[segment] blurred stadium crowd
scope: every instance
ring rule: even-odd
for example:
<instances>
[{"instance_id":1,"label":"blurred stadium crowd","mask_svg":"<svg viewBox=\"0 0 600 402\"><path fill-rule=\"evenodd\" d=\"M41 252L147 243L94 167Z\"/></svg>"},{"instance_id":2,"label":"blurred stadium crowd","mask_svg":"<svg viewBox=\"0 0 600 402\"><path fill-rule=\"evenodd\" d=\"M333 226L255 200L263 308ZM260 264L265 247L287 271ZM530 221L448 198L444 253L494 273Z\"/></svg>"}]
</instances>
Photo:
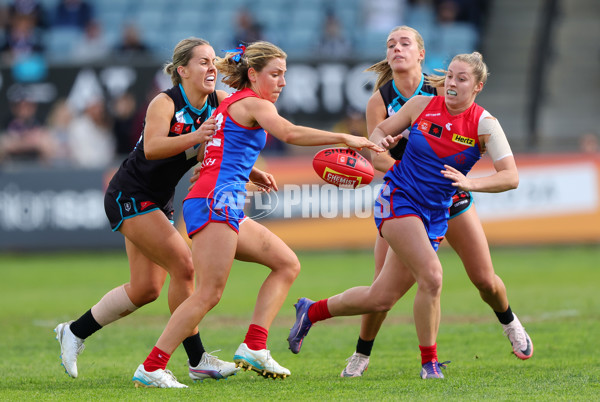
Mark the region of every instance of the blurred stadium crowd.
<instances>
[{"instance_id":1,"label":"blurred stadium crowd","mask_svg":"<svg viewBox=\"0 0 600 402\"><path fill-rule=\"evenodd\" d=\"M52 65L91 65L116 60L133 64L153 62L159 65L170 58L174 45L183 38L193 36L208 39L219 55L221 50L260 39L268 40L282 47L288 54L291 61L316 60L359 60L374 62L385 57L385 38L392 27L404 24L414 27L422 33L427 47L426 73L441 67L451 54L473 51L478 48L488 12L490 0L231 0L220 2L212 0L52 0L0 0L0 55L3 67L8 68L18 77L20 70L27 78ZM128 93L114 99L98 99L85 105L84 110L76 112L61 98L43 116L37 104L24 94L11 96L8 109L2 111L0 133L0 164L37 162L51 166L75 166L85 168L100 168L108 166L130 151L140 134L146 105Z\"/></svg>"}]
</instances>

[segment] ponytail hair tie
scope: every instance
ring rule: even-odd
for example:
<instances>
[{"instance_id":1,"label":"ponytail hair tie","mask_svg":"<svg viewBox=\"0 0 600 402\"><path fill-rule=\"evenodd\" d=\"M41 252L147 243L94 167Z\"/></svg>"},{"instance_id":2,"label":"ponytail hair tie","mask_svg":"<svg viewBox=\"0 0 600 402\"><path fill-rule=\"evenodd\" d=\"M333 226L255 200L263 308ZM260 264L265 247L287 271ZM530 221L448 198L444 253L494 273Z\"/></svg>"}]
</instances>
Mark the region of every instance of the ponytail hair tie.
<instances>
[{"instance_id":1,"label":"ponytail hair tie","mask_svg":"<svg viewBox=\"0 0 600 402\"><path fill-rule=\"evenodd\" d=\"M246 48L244 45L240 44L234 49L224 50L227 53L233 53L233 56L230 58L233 60L237 63L241 60L241 58L245 53Z\"/></svg>"}]
</instances>

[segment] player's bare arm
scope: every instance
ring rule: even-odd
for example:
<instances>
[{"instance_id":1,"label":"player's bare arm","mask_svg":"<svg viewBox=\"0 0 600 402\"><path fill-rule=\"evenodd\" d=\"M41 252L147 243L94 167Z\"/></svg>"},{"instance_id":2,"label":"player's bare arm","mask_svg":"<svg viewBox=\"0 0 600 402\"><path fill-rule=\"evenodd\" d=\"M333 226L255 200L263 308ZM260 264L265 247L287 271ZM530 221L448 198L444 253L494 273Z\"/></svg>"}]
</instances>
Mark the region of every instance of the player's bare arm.
<instances>
[{"instance_id":1,"label":"player's bare arm","mask_svg":"<svg viewBox=\"0 0 600 402\"><path fill-rule=\"evenodd\" d=\"M165 94L158 94L151 102L148 108L146 118L146 122L144 130L144 150L147 159L151 160L167 158L178 154L193 146L207 141L214 131L215 126L214 119L205 121L199 129L189 134L172 137L167 136L170 130L170 124L174 111L174 104L171 98Z\"/></svg>"},{"instance_id":2,"label":"player's bare arm","mask_svg":"<svg viewBox=\"0 0 600 402\"><path fill-rule=\"evenodd\" d=\"M382 97L379 90L370 97L370 98L367 104L366 114L367 130L370 136L373 132L376 126L387 118L386 108ZM386 172L395 162L395 161L388 152L382 152L380 153L371 153L371 158L374 168L382 172Z\"/></svg>"}]
</instances>

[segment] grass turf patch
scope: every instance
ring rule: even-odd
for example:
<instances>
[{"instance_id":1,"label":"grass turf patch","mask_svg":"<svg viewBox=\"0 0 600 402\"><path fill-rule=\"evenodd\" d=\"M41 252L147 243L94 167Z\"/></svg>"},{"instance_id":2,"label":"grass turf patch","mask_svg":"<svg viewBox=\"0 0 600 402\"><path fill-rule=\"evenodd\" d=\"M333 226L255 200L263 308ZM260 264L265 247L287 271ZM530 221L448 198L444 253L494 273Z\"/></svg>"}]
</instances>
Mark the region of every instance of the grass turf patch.
<instances>
[{"instance_id":1,"label":"grass turf patch","mask_svg":"<svg viewBox=\"0 0 600 402\"><path fill-rule=\"evenodd\" d=\"M180 380L191 387L186 390L134 389L131 380L134 370L150 351L168 320L165 289L160 299L90 337L79 360L79 379L69 379L60 365L60 349L52 331L57 323L79 317L110 289L128 280L128 267L124 252L0 256L0 306L3 357L0 363L0 400L182 400L204 398L215 400L412 400L441 397L445 399L533 399L594 400L600 391L600 362L595 339L600 332L600 300L598 296L600 247L566 247L562 248L496 249L492 251L496 270L506 284L511 305L526 327L534 343L535 353L529 361L521 361L511 354L510 345L489 306L482 302L455 254L446 248L439 252L445 272L442 300L442 321L438 338L440 360L451 360L444 381L424 381L419 378L420 360L412 317L413 288L391 311L375 343L369 369L363 378L343 379L339 376L356 344L360 322L359 317L337 318L316 324L307 337L300 355L292 355L287 348L286 337L294 319L293 302L302 296L318 299L330 296L353 286L369 284L372 277L372 257L369 252L299 253L303 268L270 332L268 344L274 358L293 373L287 380L266 380L250 372L242 372L226 381L194 383L187 377L186 356L181 347L174 354L168 366ZM208 351L220 348L219 357L229 361L246 332L259 286L267 273L266 269L252 264L236 262L221 302L201 323L201 335Z\"/></svg>"}]
</instances>

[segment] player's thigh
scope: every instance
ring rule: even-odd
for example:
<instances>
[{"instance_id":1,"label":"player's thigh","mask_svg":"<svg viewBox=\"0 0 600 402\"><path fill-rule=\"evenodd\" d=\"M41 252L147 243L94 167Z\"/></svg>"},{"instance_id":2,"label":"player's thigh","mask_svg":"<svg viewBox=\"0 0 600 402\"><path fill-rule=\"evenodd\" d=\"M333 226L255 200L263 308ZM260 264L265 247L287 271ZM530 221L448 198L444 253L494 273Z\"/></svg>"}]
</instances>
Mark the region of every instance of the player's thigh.
<instances>
[{"instance_id":1,"label":"player's thigh","mask_svg":"<svg viewBox=\"0 0 600 402\"><path fill-rule=\"evenodd\" d=\"M375 276L376 278L382 268L386 258L389 248L389 246L386 240L378 234L377 235L374 247Z\"/></svg>"},{"instance_id":2,"label":"player's thigh","mask_svg":"<svg viewBox=\"0 0 600 402\"><path fill-rule=\"evenodd\" d=\"M179 232L174 227L164 214L160 211L156 210L149 213L125 220L119 229L124 236L140 251L142 255L155 264L161 266L172 275L182 275L193 276L193 268L190 248ZM140 261L144 259L140 257Z\"/></svg>"},{"instance_id":3,"label":"player's thigh","mask_svg":"<svg viewBox=\"0 0 600 402\"><path fill-rule=\"evenodd\" d=\"M299 262L296 255L286 243L264 226L250 219L246 219L240 226L239 237L235 258L241 261L255 262L266 266L274 270L292 267L299 267Z\"/></svg>"},{"instance_id":4,"label":"player's thigh","mask_svg":"<svg viewBox=\"0 0 600 402\"><path fill-rule=\"evenodd\" d=\"M441 264L433 247L423 224L421 220L414 216L409 216L400 218L387 220L383 225L381 231L390 246L400 261L408 267L417 282L421 283L421 280L433 281L437 283L441 282L442 274L442 269Z\"/></svg>"},{"instance_id":5,"label":"player's thigh","mask_svg":"<svg viewBox=\"0 0 600 402\"><path fill-rule=\"evenodd\" d=\"M463 213L449 220L446 236L447 241L460 257L467 273L471 280L475 281L493 277L494 273L489 247L486 236L474 206L471 206L471 208Z\"/></svg>"},{"instance_id":6,"label":"player's thigh","mask_svg":"<svg viewBox=\"0 0 600 402\"><path fill-rule=\"evenodd\" d=\"M391 306L409 290L415 282L414 276L405 264L401 261L393 250L390 248L386 254L386 258L380 273L371 286L371 297L379 300L379 303L387 304Z\"/></svg>"},{"instance_id":7,"label":"player's thigh","mask_svg":"<svg viewBox=\"0 0 600 402\"><path fill-rule=\"evenodd\" d=\"M212 297L216 291L220 296L226 284L231 268L235 254L238 240L238 233L227 224L222 222L211 222L195 233L192 237L192 253L196 275L197 293L209 292Z\"/></svg>"},{"instance_id":8,"label":"player's thigh","mask_svg":"<svg viewBox=\"0 0 600 402\"><path fill-rule=\"evenodd\" d=\"M129 288L131 296L135 298L154 298L158 297L166 279L167 271L159 265L150 260L135 244L125 237L125 242L126 250L129 262L130 274Z\"/></svg>"}]
</instances>

